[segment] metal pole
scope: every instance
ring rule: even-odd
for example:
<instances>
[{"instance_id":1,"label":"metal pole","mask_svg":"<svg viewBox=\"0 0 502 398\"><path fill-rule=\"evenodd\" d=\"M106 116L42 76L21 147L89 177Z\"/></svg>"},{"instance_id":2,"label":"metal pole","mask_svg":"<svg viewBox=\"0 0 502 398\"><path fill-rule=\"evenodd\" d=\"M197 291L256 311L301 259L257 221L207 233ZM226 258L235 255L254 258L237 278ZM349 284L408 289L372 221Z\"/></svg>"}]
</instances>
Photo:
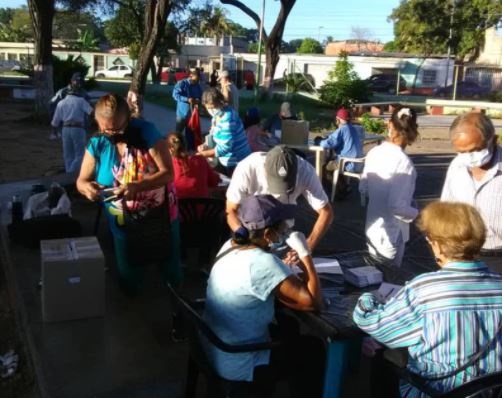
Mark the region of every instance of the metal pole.
<instances>
[{"instance_id":1,"label":"metal pole","mask_svg":"<svg viewBox=\"0 0 502 398\"><path fill-rule=\"evenodd\" d=\"M257 75L257 76L254 94L255 99L254 100L256 105L258 95L258 91L260 83L261 77L261 66L262 44L262 35L264 24L265 6L266 0L262 0L262 11L259 36L258 51Z\"/></svg>"},{"instance_id":2,"label":"metal pole","mask_svg":"<svg viewBox=\"0 0 502 398\"><path fill-rule=\"evenodd\" d=\"M454 65L454 71L455 69L454 76L454 80L453 95L452 99L455 100L456 100L457 85L459 69L459 65Z\"/></svg>"},{"instance_id":3,"label":"metal pole","mask_svg":"<svg viewBox=\"0 0 502 398\"><path fill-rule=\"evenodd\" d=\"M321 33L321 29L325 28L323 26L319 26L318 29L318 42L320 42Z\"/></svg>"},{"instance_id":4,"label":"metal pole","mask_svg":"<svg viewBox=\"0 0 502 398\"><path fill-rule=\"evenodd\" d=\"M400 87L400 69L398 69L397 79L396 88L396 93L397 97L399 95Z\"/></svg>"},{"instance_id":5,"label":"metal pole","mask_svg":"<svg viewBox=\"0 0 502 398\"><path fill-rule=\"evenodd\" d=\"M452 2L451 12L450 17L449 36L448 40L447 59L447 68L445 76L445 80L444 87L446 87L448 83L449 71L450 64L451 50L451 43L453 31L453 26L455 7L455 0L451 0Z\"/></svg>"}]
</instances>

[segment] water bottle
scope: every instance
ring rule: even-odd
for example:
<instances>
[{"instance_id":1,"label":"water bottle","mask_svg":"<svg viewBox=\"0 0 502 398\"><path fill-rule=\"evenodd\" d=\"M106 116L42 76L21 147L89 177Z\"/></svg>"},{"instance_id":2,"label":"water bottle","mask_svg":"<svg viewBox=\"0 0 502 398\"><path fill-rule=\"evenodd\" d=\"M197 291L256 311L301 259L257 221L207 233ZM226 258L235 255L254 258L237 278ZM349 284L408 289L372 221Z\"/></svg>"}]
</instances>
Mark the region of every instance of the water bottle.
<instances>
[{"instance_id":1,"label":"water bottle","mask_svg":"<svg viewBox=\"0 0 502 398\"><path fill-rule=\"evenodd\" d=\"M22 221L23 219L23 204L18 195L14 195L12 201L12 206L11 210L12 218L12 223L18 223Z\"/></svg>"}]
</instances>

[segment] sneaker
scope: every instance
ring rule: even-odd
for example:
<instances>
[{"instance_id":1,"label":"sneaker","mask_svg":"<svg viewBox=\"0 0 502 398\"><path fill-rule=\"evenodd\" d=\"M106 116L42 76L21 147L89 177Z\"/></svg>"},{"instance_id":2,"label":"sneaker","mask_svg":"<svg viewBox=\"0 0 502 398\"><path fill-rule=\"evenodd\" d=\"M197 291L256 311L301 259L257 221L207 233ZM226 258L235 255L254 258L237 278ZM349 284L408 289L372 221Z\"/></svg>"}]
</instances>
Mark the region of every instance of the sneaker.
<instances>
[{"instance_id":1,"label":"sneaker","mask_svg":"<svg viewBox=\"0 0 502 398\"><path fill-rule=\"evenodd\" d=\"M49 140L54 141L52 140L57 140L58 138L58 137L56 133L52 132L49 137Z\"/></svg>"}]
</instances>

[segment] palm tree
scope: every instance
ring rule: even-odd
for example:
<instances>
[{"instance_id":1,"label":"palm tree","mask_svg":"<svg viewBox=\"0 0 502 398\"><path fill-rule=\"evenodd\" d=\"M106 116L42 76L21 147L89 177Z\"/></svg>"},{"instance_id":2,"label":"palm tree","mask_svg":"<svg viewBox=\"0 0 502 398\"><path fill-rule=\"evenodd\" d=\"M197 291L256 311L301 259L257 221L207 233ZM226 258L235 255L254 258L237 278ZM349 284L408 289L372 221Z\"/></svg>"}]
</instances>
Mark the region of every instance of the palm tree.
<instances>
[{"instance_id":1,"label":"palm tree","mask_svg":"<svg viewBox=\"0 0 502 398\"><path fill-rule=\"evenodd\" d=\"M232 28L226 16L226 12L223 8L219 7L213 7L209 15L207 15L201 24L201 33L208 37L214 37L218 38L232 33Z\"/></svg>"}]
</instances>

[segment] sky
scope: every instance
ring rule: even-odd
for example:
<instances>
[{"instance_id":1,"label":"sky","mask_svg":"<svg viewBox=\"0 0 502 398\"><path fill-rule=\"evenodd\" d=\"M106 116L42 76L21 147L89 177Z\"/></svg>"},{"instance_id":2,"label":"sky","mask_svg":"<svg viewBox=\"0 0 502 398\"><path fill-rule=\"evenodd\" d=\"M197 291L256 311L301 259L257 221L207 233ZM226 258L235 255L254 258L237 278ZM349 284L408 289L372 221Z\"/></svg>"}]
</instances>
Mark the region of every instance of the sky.
<instances>
[{"instance_id":1,"label":"sky","mask_svg":"<svg viewBox=\"0 0 502 398\"><path fill-rule=\"evenodd\" d=\"M309 37L322 41L328 36L332 36L336 40L351 39L351 27L365 28L369 31L371 39L386 42L393 39L393 23L386 20L394 8L399 4L399 0L297 0L289 16L286 26L283 40L288 41ZM275 0L266 0L265 19L266 32L269 32L275 21L281 4ZM255 28L254 22L244 13L232 6L224 6L230 19L248 28ZM246 5L261 15L262 0L243 0ZM1 7L16 7L27 4L26 0L1 0Z\"/></svg>"}]
</instances>

